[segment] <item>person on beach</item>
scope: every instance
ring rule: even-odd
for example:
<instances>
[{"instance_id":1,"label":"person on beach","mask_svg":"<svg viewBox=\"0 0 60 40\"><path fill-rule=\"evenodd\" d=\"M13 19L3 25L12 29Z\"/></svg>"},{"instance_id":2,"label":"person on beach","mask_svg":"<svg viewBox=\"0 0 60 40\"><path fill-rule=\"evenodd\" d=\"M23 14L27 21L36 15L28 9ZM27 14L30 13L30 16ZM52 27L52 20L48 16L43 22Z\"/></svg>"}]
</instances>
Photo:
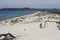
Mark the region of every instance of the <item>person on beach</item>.
<instances>
[{"instance_id":1,"label":"person on beach","mask_svg":"<svg viewBox=\"0 0 60 40\"><path fill-rule=\"evenodd\" d=\"M42 30L42 23L40 23L40 27Z\"/></svg>"}]
</instances>

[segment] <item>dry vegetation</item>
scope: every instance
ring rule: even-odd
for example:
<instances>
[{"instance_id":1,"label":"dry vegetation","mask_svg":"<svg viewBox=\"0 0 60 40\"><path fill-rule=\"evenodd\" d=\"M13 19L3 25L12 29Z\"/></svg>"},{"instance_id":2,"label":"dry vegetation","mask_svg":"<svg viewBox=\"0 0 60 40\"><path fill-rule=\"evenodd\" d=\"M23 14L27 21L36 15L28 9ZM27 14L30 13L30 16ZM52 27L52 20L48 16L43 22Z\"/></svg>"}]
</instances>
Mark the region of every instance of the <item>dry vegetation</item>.
<instances>
[{"instance_id":1,"label":"dry vegetation","mask_svg":"<svg viewBox=\"0 0 60 40\"><path fill-rule=\"evenodd\" d=\"M21 16L15 19L12 19L13 20L5 21L5 23L7 23L10 22L10 24L16 24L16 23L33 23L33 22L41 22L41 20L44 20L46 17L47 19L57 19L57 20L60 20L60 15L59 14L48 13L47 11L40 11L40 12L35 14L35 15L25 15L25 16ZM28 19L28 20L26 20L26 22L25 22L25 19ZM31 21L29 21L30 19L33 19ZM35 18L36 16L37 18ZM35 19L34 18L35 18Z\"/></svg>"}]
</instances>

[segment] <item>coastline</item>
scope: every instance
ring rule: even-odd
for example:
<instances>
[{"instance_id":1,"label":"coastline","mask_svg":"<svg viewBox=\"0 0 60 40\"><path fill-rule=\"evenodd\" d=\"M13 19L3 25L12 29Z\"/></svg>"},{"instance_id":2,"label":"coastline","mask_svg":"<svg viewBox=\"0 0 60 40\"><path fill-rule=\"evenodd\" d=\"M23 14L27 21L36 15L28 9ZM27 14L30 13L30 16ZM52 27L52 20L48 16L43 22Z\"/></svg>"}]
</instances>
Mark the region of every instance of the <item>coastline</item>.
<instances>
[{"instance_id":1,"label":"coastline","mask_svg":"<svg viewBox=\"0 0 60 40\"><path fill-rule=\"evenodd\" d=\"M2 16L0 17L0 21L9 20L9 19L13 19L17 17L21 17L21 16L33 14L39 11L33 11L33 13L28 14L30 13L22 15L17 15L13 16L15 15L7 16Z\"/></svg>"}]
</instances>

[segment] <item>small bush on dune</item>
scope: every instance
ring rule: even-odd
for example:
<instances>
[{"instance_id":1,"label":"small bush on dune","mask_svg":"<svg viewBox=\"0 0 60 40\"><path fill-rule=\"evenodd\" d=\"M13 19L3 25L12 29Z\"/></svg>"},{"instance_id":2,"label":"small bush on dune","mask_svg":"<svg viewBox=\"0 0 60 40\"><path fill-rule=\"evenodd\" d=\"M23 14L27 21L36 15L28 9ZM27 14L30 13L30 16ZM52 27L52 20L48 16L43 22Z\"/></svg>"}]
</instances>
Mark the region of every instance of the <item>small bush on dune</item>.
<instances>
[{"instance_id":1,"label":"small bush on dune","mask_svg":"<svg viewBox=\"0 0 60 40\"><path fill-rule=\"evenodd\" d=\"M15 23L19 22L18 19L14 19L13 21L12 19L10 23Z\"/></svg>"},{"instance_id":2,"label":"small bush on dune","mask_svg":"<svg viewBox=\"0 0 60 40\"><path fill-rule=\"evenodd\" d=\"M60 20L59 23L60 25Z\"/></svg>"},{"instance_id":3,"label":"small bush on dune","mask_svg":"<svg viewBox=\"0 0 60 40\"><path fill-rule=\"evenodd\" d=\"M5 21L5 23L6 23L10 21Z\"/></svg>"},{"instance_id":4,"label":"small bush on dune","mask_svg":"<svg viewBox=\"0 0 60 40\"><path fill-rule=\"evenodd\" d=\"M60 24L60 20L59 22L55 22L59 24Z\"/></svg>"},{"instance_id":5,"label":"small bush on dune","mask_svg":"<svg viewBox=\"0 0 60 40\"><path fill-rule=\"evenodd\" d=\"M58 27L60 31L60 20L59 22L55 22L59 25L56 27Z\"/></svg>"},{"instance_id":6,"label":"small bush on dune","mask_svg":"<svg viewBox=\"0 0 60 40\"><path fill-rule=\"evenodd\" d=\"M39 13L34 16L40 16L40 13Z\"/></svg>"},{"instance_id":7,"label":"small bush on dune","mask_svg":"<svg viewBox=\"0 0 60 40\"><path fill-rule=\"evenodd\" d=\"M27 17L21 17L21 19L25 19Z\"/></svg>"},{"instance_id":8,"label":"small bush on dune","mask_svg":"<svg viewBox=\"0 0 60 40\"><path fill-rule=\"evenodd\" d=\"M23 20L18 20L21 22L23 22Z\"/></svg>"}]
</instances>

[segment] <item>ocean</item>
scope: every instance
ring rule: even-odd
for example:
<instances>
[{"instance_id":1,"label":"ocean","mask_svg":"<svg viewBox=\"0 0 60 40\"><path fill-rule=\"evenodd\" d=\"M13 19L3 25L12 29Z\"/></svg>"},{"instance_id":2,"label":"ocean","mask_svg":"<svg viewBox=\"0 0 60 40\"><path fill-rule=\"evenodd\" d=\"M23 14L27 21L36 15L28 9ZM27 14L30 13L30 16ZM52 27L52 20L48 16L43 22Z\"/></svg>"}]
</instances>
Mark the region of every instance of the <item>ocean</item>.
<instances>
[{"instance_id":1,"label":"ocean","mask_svg":"<svg viewBox=\"0 0 60 40\"><path fill-rule=\"evenodd\" d=\"M13 18L19 16L30 14L34 13L36 11L0 11L0 21L5 20L11 18Z\"/></svg>"}]
</instances>

